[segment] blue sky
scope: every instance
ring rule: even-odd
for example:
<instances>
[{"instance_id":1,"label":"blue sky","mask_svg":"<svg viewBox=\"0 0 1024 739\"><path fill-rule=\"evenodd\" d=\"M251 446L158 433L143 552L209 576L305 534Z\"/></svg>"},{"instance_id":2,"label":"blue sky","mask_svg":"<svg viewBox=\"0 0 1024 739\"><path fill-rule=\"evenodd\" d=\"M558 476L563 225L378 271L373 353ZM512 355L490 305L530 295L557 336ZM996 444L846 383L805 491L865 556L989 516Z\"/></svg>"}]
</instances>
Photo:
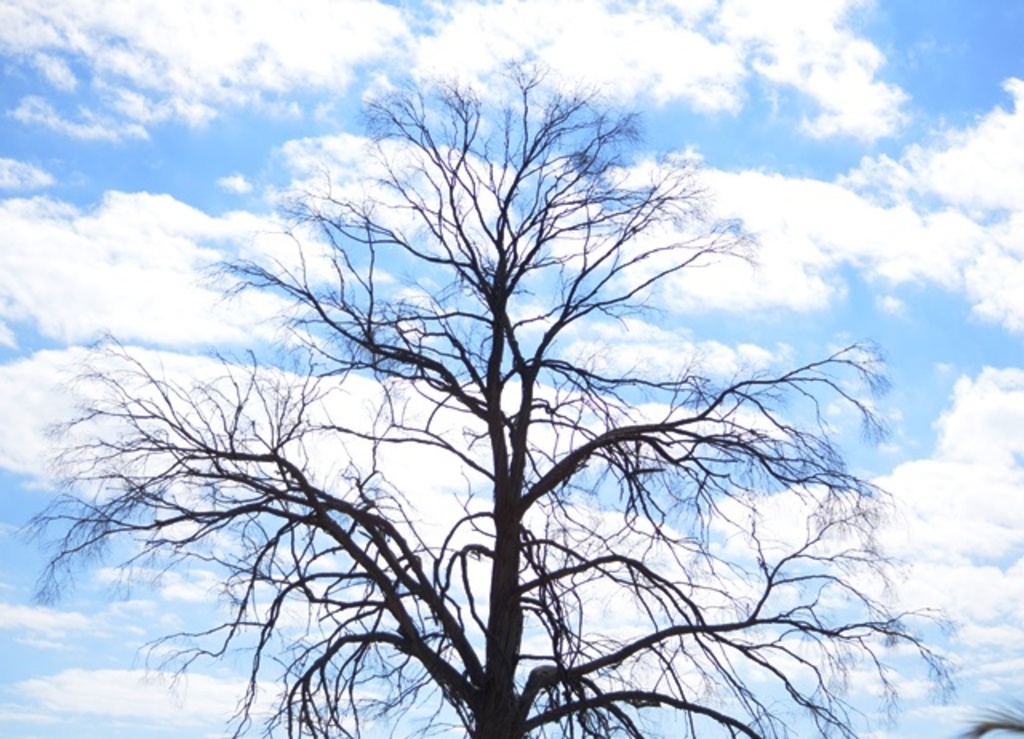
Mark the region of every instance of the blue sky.
<instances>
[{"instance_id":1,"label":"blue sky","mask_svg":"<svg viewBox=\"0 0 1024 739\"><path fill-rule=\"evenodd\" d=\"M643 113L647 147L662 154L689 149L700 157L717 214L741 219L760 242L757 267L728 262L681 281L657 322L607 337L640 357L699 351L719 373L749 362L809 361L852 339L875 339L886 353L894 389L878 406L890 426L889 438L873 446L836 421L856 469L893 492L900 512L879 536L905 564L896 597L905 608L943 608L958 629L933 639L959 668L959 692L945 705L932 702L921 673L904 676L905 711L899 727L875 727L873 737L953 737L973 709L1017 698L1024 688L1024 46L1020 42L1024 6L1014 0L785 0L649 0L538 0L432 3L337 0L166 2L155 0L0 0L0 482L0 735L7 737L218 737L240 687L242 661L200 664L176 686L139 649L144 643L213 613L209 573L183 572L124 592L103 567L83 572L64 600L44 606L32 598L44 554L16 532L51 496L49 425L73 412L67 378L87 345L107 331L184 369L213 347L232 352L267 340L276 305L254 298L225 305L207 275L218 259L245 254L257 237L277 230L276 199L324 166L337 169L359 165L361 99L397 80L449 73L483 86L513 56L537 57L566 78L594 85L614 103ZM850 689L869 706L872 686L853 674Z\"/></svg>"}]
</instances>

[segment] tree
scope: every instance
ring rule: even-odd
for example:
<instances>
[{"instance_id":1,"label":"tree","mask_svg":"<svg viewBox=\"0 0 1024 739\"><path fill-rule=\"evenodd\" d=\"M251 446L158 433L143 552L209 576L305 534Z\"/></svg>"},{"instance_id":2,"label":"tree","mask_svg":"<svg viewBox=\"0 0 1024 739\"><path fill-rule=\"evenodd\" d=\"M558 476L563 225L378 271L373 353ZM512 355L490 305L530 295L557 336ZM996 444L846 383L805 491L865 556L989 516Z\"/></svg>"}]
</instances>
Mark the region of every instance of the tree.
<instances>
[{"instance_id":1,"label":"tree","mask_svg":"<svg viewBox=\"0 0 1024 739\"><path fill-rule=\"evenodd\" d=\"M709 217L694 162L677 157L657 162L629 158L639 133L635 116L616 114L588 92L564 91L533 69L511 68L504 107L454 82L392 92L367 105L378 171L355 190L349 183L303 194L294 201L296 253L234 264L228 271L241 285L288 299L291 333L280 354L223 362L215 375L184 381L111 342L84 378L90 404L69 430L76 439L63 459L72 488L35 522L64 527L46 577L48 594L59 591L69 566L118 539L133 543L123 567L211 562L225 571L229 616L184 645L183 661L251 649L251 687L239 709L238 733L247 730L259 684L284 686L267 732L284 727L289 736L360 736L402 711L419 710L418 732L454 723L474 738L647 736L652 710L674 709L687 735L785 737L794 721L810 719L821 733L855 737L854 710L842 690L849 669L867 665L891 700L897 692L885 657L893 644L918 652L935 670L943 667L909 628L908 615L893 613L871 594L889 566L871 536L887 503L883 492L848 471L823 419L822 403L846 403L874 428L869 395L884 386L877 355L859 344L788 371L714 380L693 361L668 374L615 362L585 339L594 326L633 318L683 270L743 254L750 244L739 226ZM420 509L425 491L391 482L423 455L450 472L457 513L440 522ZM784 499L797 525L774 531L766 508Z\"/></svg>"},{"instance_id":2,"label":"tree","mask_svg":"<svg viewBox=\"0 0 1024 739\"><path fill-rule=\"evenodd\" d=\"M964 734L965 739L979 739L993 732L1001 732L1013 734L1024 734L1024 706L1018 703L1008 707L990 710L973 722L969 731Z\"/></svg>"}]
</instances>

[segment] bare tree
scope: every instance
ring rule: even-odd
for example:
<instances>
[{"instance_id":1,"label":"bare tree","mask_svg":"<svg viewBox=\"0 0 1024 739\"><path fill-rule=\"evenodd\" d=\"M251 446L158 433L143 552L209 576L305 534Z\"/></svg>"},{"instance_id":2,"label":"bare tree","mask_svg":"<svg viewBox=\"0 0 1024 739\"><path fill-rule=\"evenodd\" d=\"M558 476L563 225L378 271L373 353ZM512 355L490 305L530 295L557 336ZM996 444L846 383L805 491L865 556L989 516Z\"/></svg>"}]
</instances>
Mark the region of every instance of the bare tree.
<instances>
[{"instance_id":1,"label":"bare tree","mask_svg":"<svg viewBox=\"0 0 1024 739\"><path fill-rule=\"evenodd\" d=\"M1006 707L991 709L972 722L970 729L963 735L965 739L979 739L993 732L1001 732L1009 734L1024 734L1024 704L1016 703Z\"/></svg>"},{"instance_id":2,"label":"bare tree","mask_svg":"<svg viewBox=\"0 0 1024 739\"><path fill-rule=\"evenodd\" d=\"M510 71L504 107L454 83L394 92L367 106L379 176L298 197L293 214L319 237L296 242L297 254L236 264L231 273L249 288L284 296L294 305L288 367L270 356L243 363L224 361L215 376L186 381L112 344L86 379L93 402L71 430L100 429L66 454L72 489L36 522L64 527L46 581L55 593L69 564L118 538L133 542L125 567L201 560L224 569L230 616L186 644L185 660L251 649L251 688L239 709L238 733L247 732L259 685L284 686L266 731L298 736L379 736L383 723L411 710L417 733L454 725L473 738L648 736L658 709L674 709L675 735L782 737L807 720L822 734L856 737L859 717L843 690L851 668L869 668L890 700L897 692L886 657L894 644L943 669L906 622L872 595L889 566L871 537L885 506L885 494L848 471L832 441L819 404L843 402L874 424L867 397L883 385L876 355L859 345L793 369L716 381L689 364L662 376L642 362L613 361L586 334L595 325L634 317L681 272L746 250L741 228L709 218L692 161L631 159L638 132L635 117L610 112L594 95L561 89L521 66ZM454 516L422 509L425 494L399 466L425 463L450 472ZM766 507L787 500L786 530L774 529Z\"/></svg>"}]
</instances>

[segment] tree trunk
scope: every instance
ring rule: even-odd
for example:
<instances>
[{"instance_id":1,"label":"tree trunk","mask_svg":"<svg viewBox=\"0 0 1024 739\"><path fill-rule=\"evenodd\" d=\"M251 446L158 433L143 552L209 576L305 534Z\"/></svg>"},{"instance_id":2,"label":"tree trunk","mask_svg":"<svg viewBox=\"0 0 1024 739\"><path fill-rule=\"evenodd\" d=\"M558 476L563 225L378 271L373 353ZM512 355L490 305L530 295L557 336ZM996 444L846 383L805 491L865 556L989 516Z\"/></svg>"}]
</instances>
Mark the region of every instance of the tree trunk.
<instances>
[{"instance_id":1,"label":"tree trunk","mask_svg":"<svg viewBox=\"0 0 1024 739\"><path fill-rule=\"evenodd\" d=\"M519 577L519 535L515 496L501 490L496 497L495 514L496 535L490 594L486 656L486 674L482 705L473 739L512 739L519 736L519 720L515 676L522 635L523 619L518 593Z\"/></svg>"}]
</instances>

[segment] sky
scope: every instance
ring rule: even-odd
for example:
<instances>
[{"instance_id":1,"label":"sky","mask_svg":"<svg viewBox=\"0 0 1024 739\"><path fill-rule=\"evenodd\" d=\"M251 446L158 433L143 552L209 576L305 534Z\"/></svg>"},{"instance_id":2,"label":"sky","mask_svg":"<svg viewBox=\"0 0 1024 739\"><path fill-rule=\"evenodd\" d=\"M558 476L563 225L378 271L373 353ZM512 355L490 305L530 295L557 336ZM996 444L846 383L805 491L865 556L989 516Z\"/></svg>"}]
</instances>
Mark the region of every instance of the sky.
<instances>
[{"instance_id":1,"label":"sky","mask_svg":"<svg viewBox=\"0 0 1024 739\"><path fill-rule=\"evenodd\" d=\"M928 636L957 668L957 694L938 702L920 672L901 677L904 710L899 725L873 728L870 737L954 737L976 709L1005 703L1024 693L1024 44L1024 5L1014 0L648 0L510 0L419 3L369 0L184 0L0 0L0 470L0 736L13 737L219 737L242 686L243 660L202 663L177 682L141 649L147 642L210 616L211 574L190 570L126 590L102 563L82 572L61 600L43 605L34 596L46 552L19 530L54 495L52 426L74 413L69 381L90 344L106 333L186 370L216 350L231 353L271 338L278 304L255 297L225 303L210 268L254 248L273 248L281 196L320 170L353 170L363 141L360 102L396 82L450 74L484 88L509 58L538 59L564 78L595 86L610 104L642 113L647 151L696 156L716 215L740 219L758 241L756 264L724 262L681 281L654 316L603 337L619 350L665 362L694 350L719 374L755 361L777 366L815 359L853 340L873 340L885 352L893 390L877 404L890 433L872 444L836 421L854 469L892 492L898 512L878 535L901 564L894 597L902 608L942 608L955 628ZM872 687L852 675L850 691L869 700Z\"/></svg>"}]
</instances>

